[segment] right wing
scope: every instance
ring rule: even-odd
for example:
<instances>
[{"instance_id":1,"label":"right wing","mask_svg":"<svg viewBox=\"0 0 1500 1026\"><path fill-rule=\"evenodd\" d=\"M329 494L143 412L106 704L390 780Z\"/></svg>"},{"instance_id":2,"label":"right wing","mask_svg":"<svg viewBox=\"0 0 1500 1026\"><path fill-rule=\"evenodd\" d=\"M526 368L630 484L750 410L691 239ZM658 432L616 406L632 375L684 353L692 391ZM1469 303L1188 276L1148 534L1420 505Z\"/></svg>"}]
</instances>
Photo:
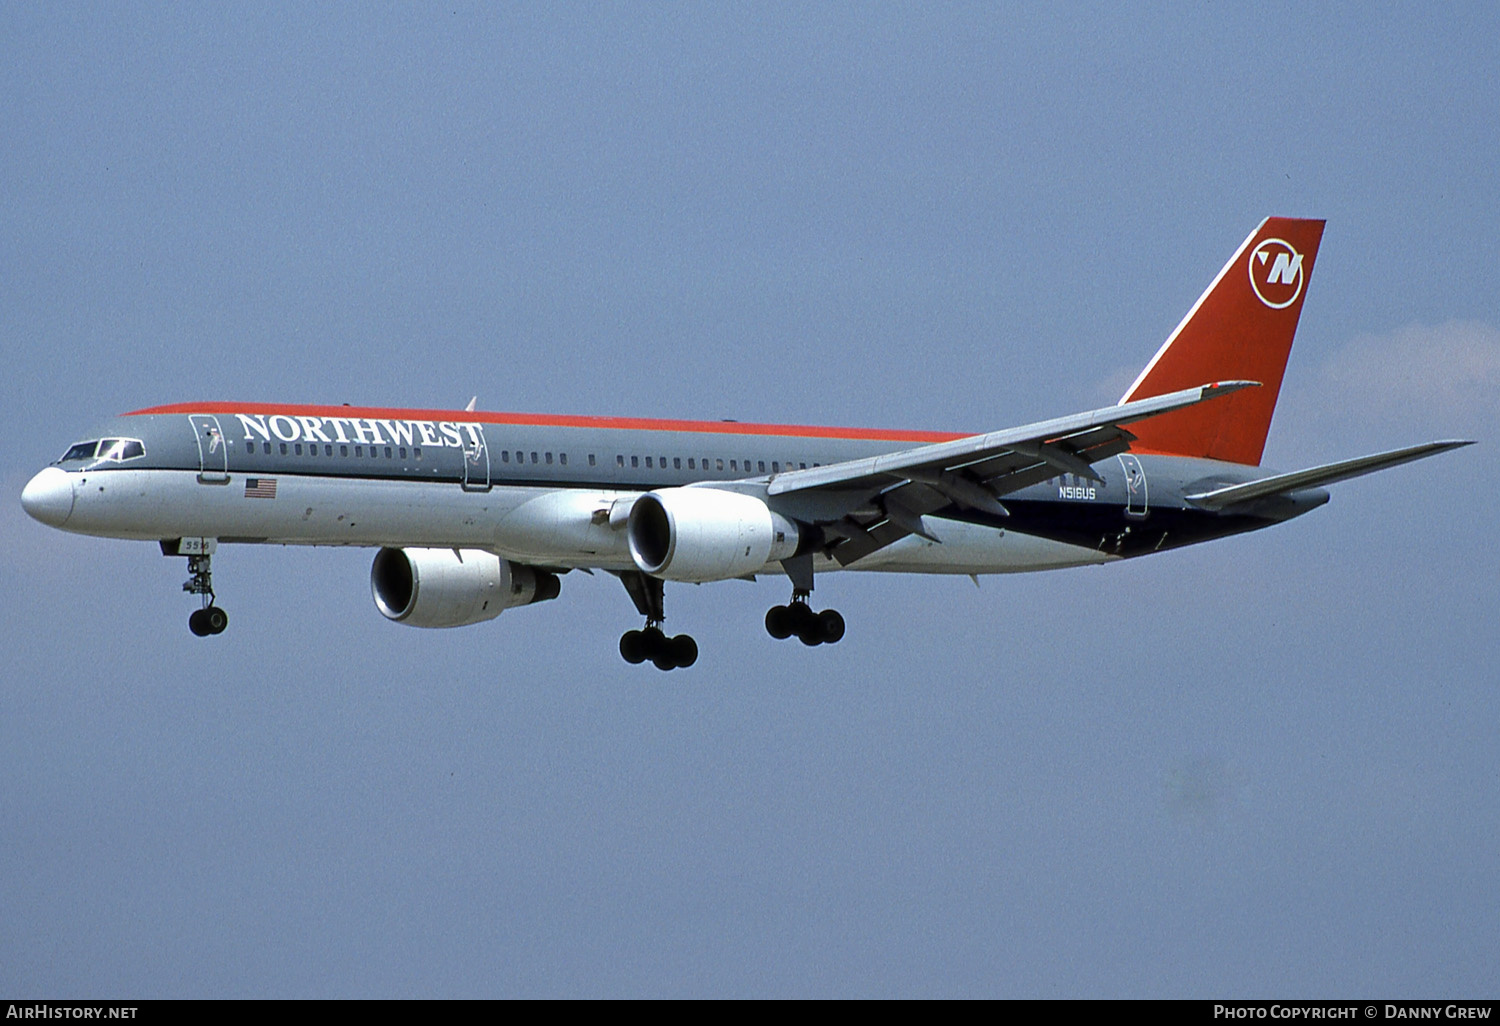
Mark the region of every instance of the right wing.
<instances>
[{"instance_id":1,"label":"right wing","mask_svg":"<svg viewBox=\"0 0 1500 1026\"><path fill-rule=\"evenodd\" d=\"M837 498L828 514L815 518L836 539L829 553L844 566L913 533L929 538L921 523L921 516L954 504L1000 516L1008 515L999 497L1066 472L1098 480L1091 464L1127 450L1134 437L1123 425L1173 410L1182 409L1256 385L1250 381L1230 381L1204 385L1093 411L879 456L784 472L771 478L767 490L771 497L823 492Z\"/></svg>"}]
</instances>

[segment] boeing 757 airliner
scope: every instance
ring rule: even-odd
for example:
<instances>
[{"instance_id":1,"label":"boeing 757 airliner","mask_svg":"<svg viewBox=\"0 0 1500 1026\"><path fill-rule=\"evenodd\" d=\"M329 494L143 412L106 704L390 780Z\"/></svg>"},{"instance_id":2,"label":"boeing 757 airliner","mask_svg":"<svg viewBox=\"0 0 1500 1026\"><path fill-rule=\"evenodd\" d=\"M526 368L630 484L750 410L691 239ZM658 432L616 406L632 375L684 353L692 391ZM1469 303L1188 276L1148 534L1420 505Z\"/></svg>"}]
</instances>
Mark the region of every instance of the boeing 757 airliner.
<instances>
[{"instance_id":1,"label":"boeing 757 airliner","mask_svg":"<svg viewBox=\"0 0 1500 1026\"><path fill-rule=\"evenodd\" d=\"M624 659L668 669L693 665L699 652L691 636L664 634L663 582L707 582L785 573L792 599L766 613L767 632L813 645L840 641L846 625L838 611L809 607L816 574L840 569L978 575L1108 563L1269 526L1308 512L1329 500L1323 486L1470 443L1439 441L1282 474L1259 465L1323 229L1323 221L1269 218L1251 233L1115 406L979 435L718 422L508 414L461 411L217 402L157 406L124 415L84 437L25 485L22 506L36 520L69 532L158 542L163 553L188 559L187 591L201 598L188 624L200 637L224 631L228 615L215 601L210 562L218 544L350 545L376 548L370 581L376 608L392 621L419 627L456 627L493 619L503 610L556 598L568 571L600 569L618 576L646 624L619 639Z\"/></svg>"}]
</instances>

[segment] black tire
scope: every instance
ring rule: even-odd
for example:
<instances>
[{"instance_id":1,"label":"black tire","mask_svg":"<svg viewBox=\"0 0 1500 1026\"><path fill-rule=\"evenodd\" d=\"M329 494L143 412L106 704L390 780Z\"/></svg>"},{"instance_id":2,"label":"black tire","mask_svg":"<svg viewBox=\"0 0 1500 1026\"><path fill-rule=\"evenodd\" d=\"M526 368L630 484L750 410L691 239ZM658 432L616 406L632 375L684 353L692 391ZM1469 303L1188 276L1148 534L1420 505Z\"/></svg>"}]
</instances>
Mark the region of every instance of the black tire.
<instances>
[{"instance_id":1,"label":"black tire","mask_svg":"<svg viewBox=\"0 0 1500 1026\"><path fill-rule=\"evenodd\" d=\"M641 631L631 630L621 636L619 647L620 654L625 661L633 665L639 664L647 658L645 643Z\"/></svg>"},{"instance_id":2,"label":"black tire","mask_svg":"<svg viewBox=\"0 0 1500 1026\"><path fill-rule=\"evenodd\" d=\"M765 626L768 634L776 640L786 640L793 632L791 611L785 606L778 605L771 608L767 613L765 619Z\"/></svg>"},{"instance_id":3,"label":"black tire","mask_svg":"<svg viewBox=\"0 0 1500 1026\"><path fill-rule=\"evenodd\" d=\"M211 606L204 610L207 614L205 621L210 634L217 635L223 633L227 627L228 621L227 613L221 607Z\"/></svg>"},{"instance_id":4,"label":"black tire","mask_svg":"<svg viewBox=\"0 0 1500 1026\"><path fill-rule=\"evenodd\" d=\"M792 618L793 632L803 644L812 647L821 644L823 639L822 626L817 614L812 611L805 603L797 602L789 607Z\"/></svg>"},{"instance_id":5,"label":"black tire","mask_svg":"<svg viewBox=\"0 0 1500 1026\"><path fill-rule=\"evenodd\" d=\"M209 636L212 632L208 622L206 609L199 609L190 614L188 624L191 632L195 635L201 637Z\"/></svg>"},{"instance_id":6,"label":"black tire","mask_svg":"<svg viewBox=\"0 0 1500 1026\"><path fill-rule=\"evenodd\" d=\"M843 616L835 610L829 609L819 613L818 617L823 642L830 644L835 644L845 636L846 626Z\"/></svg>"},{"instance_id":7,"label":"black tire","mask_svg":"<svg viewBox=\"0 0 1500 1026\"><path fill-rule=\"evenodd\" d=\"M692 666L697 660L699 652L696 641L690 635L682 634L672 638L670 642L670 651L674 664L679 668L687 668Z\"/></svg>"},{"instance_id":8,"label":"black tire","mask_svg":"<svg viewBox=\"0 0 1500 1026\"><path fill-rule=\"evenodd\" d=\"M810 629L816 629L818 623L817 616L805 602L794 602L788 608L792 633L800 636Z\"/></svg>"},{"instance_id":9,"label":"black tire","mask_svg":"<svg viewBox=\"0 0 1500 1026\"><path fill-rule=\"evenodd\" d=\"M654 661L667 650L667 638L658 627L650 626L640 632L642 639L646 659Z\"/></svg>"}]
</instances>

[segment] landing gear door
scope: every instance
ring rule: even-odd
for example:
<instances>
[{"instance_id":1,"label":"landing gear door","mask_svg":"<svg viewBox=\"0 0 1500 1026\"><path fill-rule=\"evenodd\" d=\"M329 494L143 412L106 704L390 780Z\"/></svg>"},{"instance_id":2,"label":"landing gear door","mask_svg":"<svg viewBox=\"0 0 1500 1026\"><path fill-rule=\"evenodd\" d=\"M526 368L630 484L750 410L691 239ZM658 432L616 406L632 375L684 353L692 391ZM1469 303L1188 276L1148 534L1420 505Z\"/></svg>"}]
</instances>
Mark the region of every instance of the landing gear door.
<instances>
[{"instance_id":1,"label":"landing gear door","mask_svg":"<svg viewBox=\"0 0 1500 1026\"><path fill-rule=\"evenodd\" d=\"M487 491L491 488L489 456L482 428L477 426L472 432L464 432L467 436L464 452L464 462L462 486L465 491Z\"/></svg>"},{"instance_id":2,"label":"landing gear door","mask_svg":"<svg viewBox=\"0 0 1500 1026\"><path fill-rule=\"evenodd\" d=\"M227 444L216 416L203 414L188 415L195 434L200 460L200 470L197 478L200 483L211 484L226 484L229 480L227 465Z\"/></svg>"},{"instance_id":3,"label":"landing gear door","mask_svg":"<svg viewBox=\"0 0 1500 1026\"><path fill-rule=\"evenodd\" d=\"M1132 454L1122 454L1117 457L1122 467L1126 489L1126 502L1125 515L1134 518L1145 518L1148 513L1148 485L1146 476L1138 458Z\"/></svg>"}]
</instances>

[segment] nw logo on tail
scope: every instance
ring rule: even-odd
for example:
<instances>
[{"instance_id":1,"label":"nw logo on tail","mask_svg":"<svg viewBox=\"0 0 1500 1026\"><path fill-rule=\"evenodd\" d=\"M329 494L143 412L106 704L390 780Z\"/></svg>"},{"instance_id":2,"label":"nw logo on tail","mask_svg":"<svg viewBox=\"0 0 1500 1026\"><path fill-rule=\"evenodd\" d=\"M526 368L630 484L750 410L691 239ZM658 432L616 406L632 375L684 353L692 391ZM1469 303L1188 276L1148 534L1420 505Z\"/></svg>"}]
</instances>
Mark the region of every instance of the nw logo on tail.
<instances>
[{"instance_id":1,"label":"nw logo on tail","mask_svg":"<svg viewBox=\"0 0 1500 1026\"><path fill-rule=\"evenodd\" d=\"M1252 253L1248 262L1249 278L1256 295L1267 306L1273 309L1283 309L1294 303L1300 294L1304 278L1302 269L1303 255L1283 240L1274 238L1263 241Z\"/></svg>"}]
</instances>

